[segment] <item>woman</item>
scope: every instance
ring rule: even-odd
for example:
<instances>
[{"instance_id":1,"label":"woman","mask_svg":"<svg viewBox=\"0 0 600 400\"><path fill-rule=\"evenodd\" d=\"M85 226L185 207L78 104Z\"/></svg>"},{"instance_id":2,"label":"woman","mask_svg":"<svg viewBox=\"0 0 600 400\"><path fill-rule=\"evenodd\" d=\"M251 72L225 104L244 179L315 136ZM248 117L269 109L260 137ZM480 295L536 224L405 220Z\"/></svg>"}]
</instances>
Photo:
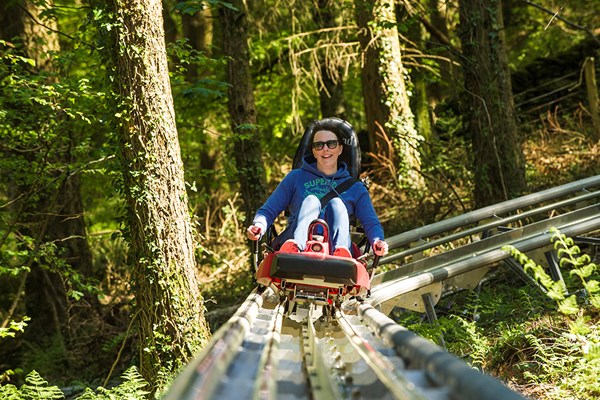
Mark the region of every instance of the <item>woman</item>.
<instances>
[{"instance_id":1,"label":"woman","mask_svg":"<svg viewBox=\"0 0 600 400\"><path fill-rule=\"evenodd\" d=\"M264 233L282 211L289 209L288 228L282 233L283 239L287 239L278 251L285 252L303 252L308 235L309 224L316 218L322 218L329 224L333 256L351 257L350 218L355 216L362 225L375 253L380 256L387 254L388 246L384 239L383 228L374 210L367 188L359 181L346 190L331 199L325 206L321 207L320 199L343 182L351 178L345 162L337 162L343 150L343 138L337 125L328 119L315 122L312 140L312 153L303 158L301 167L290 171L254 216L253 223L247 229L247 237L251 240L259 240Z\"/></svg>"}]
</instances>

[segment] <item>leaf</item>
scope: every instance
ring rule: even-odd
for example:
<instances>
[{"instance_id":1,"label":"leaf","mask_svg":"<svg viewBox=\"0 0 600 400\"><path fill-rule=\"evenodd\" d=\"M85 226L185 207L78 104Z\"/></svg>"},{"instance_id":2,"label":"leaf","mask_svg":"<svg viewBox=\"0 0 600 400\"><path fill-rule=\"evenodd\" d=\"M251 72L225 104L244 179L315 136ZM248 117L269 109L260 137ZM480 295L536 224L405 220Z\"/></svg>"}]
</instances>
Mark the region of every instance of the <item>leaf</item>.
<instances>
[{"instance_id":1,"label":"leaf","mask_svg":"<svg viewBox=\"0 0 600 400\"><path fill-rule=\"evenodd\" d=\"M578 313L579 312L579 308L575 295L572 295L565 299L560 301L559 304L558 310L563 314L568 315L574 315Z\"/></svg>"},{"instance_id":2,"label":"leaf","mask_svg":"<svg viewBox=\"0 0 600 400\"><path fill-rule=\"evenodd\" d=\"M48 382L41 377L37 371L33 370L27 375L25 384L21 387L20 391L25 399L63 399L65 394L56 386L48 386Z\"/></svg>"},{"instance_id":3,"label":"leaf","mask_svg":"<svg viewBox=\"0 0 600 400\"><path fill-rule=\"evenodd\" d=\"M574 269L570 271L571 276L572 275L576 275L582 278L582 279L590 277L593 273L595 268L594 267L594 266L588 264L580 268Z\"/></svg>"},{"instance_id":4,"label":"leaf","mask_svg":"<svg viewBox=\"0 0 600 400\"><path fill-rule=\"evenodd\" d=\"M588 281L583 283L584 287L589 294L592 295L600 291L600 284L598 281L594 280L590 280Z\"/></svg>"},{"instance_id":5,"label":"leaf","mask_svg":"<svg viewBox=\"0 0 600 400\"><path fill-rule=\"evenodd\" d=\"M590 303L591 303L593 307L600 310L600 295L599 295L596 294L589 297Z\"/></svg>"},{"instance_id":6,"label":"leaf","mask_svg":"<svg viewBox=\"0 0 600 400\"><path fill-rule=\"evenodd\" d=\"M581 315L579 316L578 316L576 320L569 323L570 332L576 335L584 336L591 332L591 329L588 323L589 318Z\"/></svg>"},{"instance_id":7,"label":"leaf","mask_svg":"<svg viewBox=\"0 0 600 400\"><path fill-rule=\"evenodd\" d=\"M547 286L548 290L547 296L553 299L554 300L559 301L564 300L567 293L566 287L565 287L563 282L562 281L558 281L554 282L554 280L551 285Z\"/></svg>"}]
</instances>

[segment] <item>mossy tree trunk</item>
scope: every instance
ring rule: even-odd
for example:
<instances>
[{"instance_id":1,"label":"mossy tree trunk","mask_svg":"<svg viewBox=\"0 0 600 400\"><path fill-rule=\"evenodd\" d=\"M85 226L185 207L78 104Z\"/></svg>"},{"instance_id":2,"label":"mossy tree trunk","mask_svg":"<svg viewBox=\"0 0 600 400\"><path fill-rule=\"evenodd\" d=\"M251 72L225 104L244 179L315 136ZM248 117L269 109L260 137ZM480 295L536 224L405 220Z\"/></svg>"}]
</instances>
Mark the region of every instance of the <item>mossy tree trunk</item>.
<instances>
[{"instance_id":1,"label":"mossy tree trunk","mask_svg":"<svg viewBox=\"0 0 600 400\"><path fill-rule=\"evenodd\" d=\"M357 23L360 29L359 39L364 56L362 81L366 116L372 151L384 153L391 151L382 134L385 133L394 143L398 167L398 180L402 185L420 189L424 187L424 181L420 173L421 167L421 159L418 148L422 138L417 133L407 91L406 72L402 62L402 54L398 30L396 25L395 2L390 0L377 0L371 3L355 0Z\"/></svg>"},{"instance_id":2,"label":"mossy tree trunk","mask_svg":"<svg viewBox=\"0 0 600 400\"><path fill-rule=\"evenodd\" d=\"M471 136L475 189L474 198L476 208L510 199L523 193L526 187L524 168L524 155L521 147L522 141L518 135L509 69L505 49L501 4L500 0L460 0L460 20L463 55L461 59L463 64L465 93L463 113Z\"/></svg>"},{"instance_id":3,"label":"mossy tree trunk","mask_svg":"<svg viewBox=\"0 0 600 400\"><path fill-rule=\"evenodd\" d=\"M167 63L161 0L114 0L112 4L119 22L115 30L116 60L116 82L121 101L122 115L120 121L121 154L123 165L124 191L126 203L126 235L130 244L130 262L133 270L137 317L139 321L141 372L155 389L161 385L160 375L174 372L191 358L207 341L209 334L203 312L203 301L198 285L194 238L190 218Z\"/></svg>"}]
</instances>

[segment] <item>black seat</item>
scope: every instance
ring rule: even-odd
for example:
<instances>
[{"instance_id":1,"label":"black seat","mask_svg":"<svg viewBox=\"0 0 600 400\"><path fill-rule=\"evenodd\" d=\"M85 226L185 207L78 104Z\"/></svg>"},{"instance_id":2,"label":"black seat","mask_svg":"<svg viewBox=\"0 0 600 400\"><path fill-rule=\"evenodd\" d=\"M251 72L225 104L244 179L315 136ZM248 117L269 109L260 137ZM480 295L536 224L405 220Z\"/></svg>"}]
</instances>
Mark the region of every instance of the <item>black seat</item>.
<instances>
[{"instance_id":1,"label":"black seat","mask_svg":"<svg viewBox=\"0 0 600 400\"><path fill-rule=\"evenodd\" d=\"M311 150L312 138L317 122L326 127L330 127L337 130L342 133L344 149L339 159L346 163L351 176L358 179L361 172L361 152L357 135L351 124L337 117L330 117L318 121L314 121L307 126L304 132L294 157L293 164L293 169L301 168L303 156L311 154Z\"/></svg>"}]
</instances>

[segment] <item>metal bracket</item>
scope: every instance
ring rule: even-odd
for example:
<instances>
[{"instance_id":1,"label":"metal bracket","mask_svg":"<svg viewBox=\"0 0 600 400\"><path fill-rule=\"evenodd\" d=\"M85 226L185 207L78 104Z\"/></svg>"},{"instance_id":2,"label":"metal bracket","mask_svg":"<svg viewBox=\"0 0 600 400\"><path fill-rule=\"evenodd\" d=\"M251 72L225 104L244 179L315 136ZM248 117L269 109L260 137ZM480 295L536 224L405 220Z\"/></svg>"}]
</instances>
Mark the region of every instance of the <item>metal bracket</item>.
<instances>
[{"instance_id":1,"label":"metal bracket","mask_svg":"<svg viewBox=\"0 0 600 400\"><path fill-rule=\"evenodd\" d=\"M559 260L556 251L552 250L544 253L546 258L552 279L556 282L560 281L564 281L562 274L560 270Z\"/></svg>"},{"instance_id":2,"label":"metal bracket","mask_svg":"<svg viewBox=\"0 0 600 400\"><path fill-rule=\"evenodd\" d=\"M455 276L444 281L444 287L449 290L454 288L458 288L471 290L475 290L481 281L485 276L491 268L491 266L487 266L474 270Z\"/></svg>"},{"instance_id":3,"label":"metal bracket","mask_svg":"<svg viewBox=\"0 0 600 400\"><path fill-rule=\"evenodd\" d=\"M511 270L517 274L525 283L530 284L534 287L541 291L543 294L547 294L547 289L539 284L536 280L526 273L521 265L514 258L510 257L503 260L508 265Z\"/></svg>"},{"instance_id":4,"label":"metal bracket","mask_svg":"<svg viewBox=\"0 0 600 400\"><path fill-rule=\"evenodd\" d=\"M442 282L438 282L419 289L402 295L398 297L394 306L422 313L426 313L428 304L432 306L438 303L441 297L442 289ZM424 296L428 296L429 298L426 303Z\"/></svg>"}]
</instances>

